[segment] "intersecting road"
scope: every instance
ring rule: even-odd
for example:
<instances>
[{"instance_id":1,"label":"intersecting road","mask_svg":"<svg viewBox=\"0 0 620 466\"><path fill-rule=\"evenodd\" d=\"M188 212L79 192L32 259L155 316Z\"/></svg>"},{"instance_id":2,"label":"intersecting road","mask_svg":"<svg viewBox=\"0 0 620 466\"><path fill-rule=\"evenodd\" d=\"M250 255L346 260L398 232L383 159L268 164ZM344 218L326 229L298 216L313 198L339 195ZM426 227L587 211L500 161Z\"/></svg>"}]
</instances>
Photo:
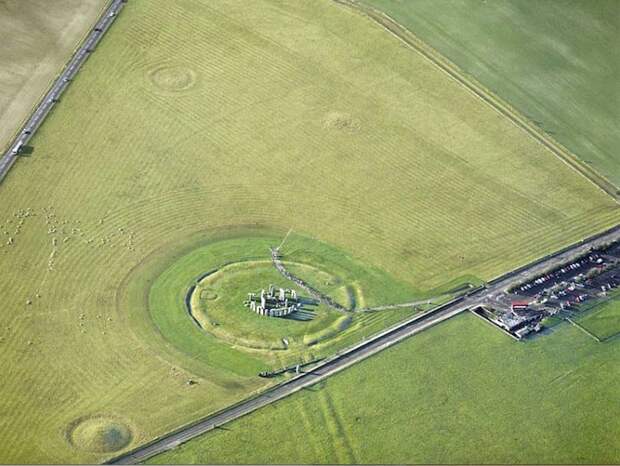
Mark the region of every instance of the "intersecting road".
<instances>
[{"instance_id":1,"label":"intersecting road","mask_svg":"<svg viewBox=\"0 0 620 466\"><path fill-rule=\"evenodd\" d=\"M4 178L18 157L19 153L28 142L50 112L90 54L107 31L124 5L125 0L113 0L99 20L93 27L87 37L75 52L71 59L62 71L44 97L39 103L6 152L0 160L0 181Z\"/></svg>"},{"instance_id":2,"label":"intersecting road","mask_svg":"<svg viewBox=\"0 0 620 466\"><path fill-rule=\"evenodd\" d=\"M467 296L458 298L435 309L414 317L389 329L358 345L322 362L314 368L264 392L257 396L232 406L193 424L179 429L117 458L110 460L109 464L135 464L179 445L191 439L298 391L314 384L372 355L405 339L456 315L482 304L489 296L535 277L545 271L567 262L587 252L592 248L620 239L620 225L604 233L583 241L552 255L509 273Z\"/></svg>"}]
</instances>

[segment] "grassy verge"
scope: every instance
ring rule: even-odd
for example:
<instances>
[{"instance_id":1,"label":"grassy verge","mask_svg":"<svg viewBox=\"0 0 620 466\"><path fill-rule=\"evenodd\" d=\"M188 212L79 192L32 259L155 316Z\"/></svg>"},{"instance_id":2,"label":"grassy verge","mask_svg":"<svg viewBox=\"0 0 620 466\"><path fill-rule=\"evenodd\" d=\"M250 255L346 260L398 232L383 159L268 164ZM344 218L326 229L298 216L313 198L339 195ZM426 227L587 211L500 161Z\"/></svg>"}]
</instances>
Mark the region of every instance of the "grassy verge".
<instances>
[{"instance_id":1,"label":"grassy verge","mask_svg":"<svg viewBox=\"0 0 620 466\"><path fill-rule=\"evenodd\" d=\"M618 412L610 402L616 391L618 373L616 365L620 347L616 344L600 345L571 326L563 326L547 337L524 343L515 341L466 313L432 329L353 367L329 380L248 416L153 459L149 463L239 463L442 463L530 463L616 463L620 457Z\"/></svg>"}]
</instances>

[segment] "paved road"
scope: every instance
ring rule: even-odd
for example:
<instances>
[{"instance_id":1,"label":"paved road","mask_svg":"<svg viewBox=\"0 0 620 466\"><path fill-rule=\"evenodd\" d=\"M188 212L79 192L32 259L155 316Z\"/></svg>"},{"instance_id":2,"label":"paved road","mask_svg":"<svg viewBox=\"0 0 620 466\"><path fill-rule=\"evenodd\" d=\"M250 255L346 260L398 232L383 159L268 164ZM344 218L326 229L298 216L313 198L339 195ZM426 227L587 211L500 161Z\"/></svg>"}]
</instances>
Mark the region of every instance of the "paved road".
<instances>
[{"instance_id":1,"label":"paved road","mask_svg":"<svg viewBox=\"0 0 620 466\"><path fill-rule=\"evenodd\" d=\"M17 159L20 150L27 144L49 113L77 73L111 25L124 5L125 0L113 0L99 20L91 30L84 42L76 51L70 60L36 108L4 155L0 160L0 181L4 178Z\"/></svg>"},{"instance_id":2,"label":"paved road","mask_svg":"<svg viewBox=\"0 0 620 466\"><path fill-rule=\"evenodd\" d=\"M342 353L322 362L310 372L300 374L294 378L255 397L230 407L191 426L182 428L136 450L111 461L112 464L129 464L141 462L157 454L175 447L184 442L233 420L318 382L380 351L477 305L493 294L536 275L542 271L568 261L571 257L580 255L591 247L613 240L620 239L620 229L616 228L606 234L573 247L566 251L509 274L486 288L466 297L459 298L428 312L414 317ZM113 0L101 18L92 29L84 43L80 46L47 93L0 161L0 180L2 180L15 161L21 148L26 145L39 127L108 29L124 5L124 0Z\"/></svg>"},{"instance_id":3,"label":"paved road","mask_svg":"<svg viewBox=\"0 0 620 466\"><path fill-rule=\"evenodd\" d=\"M290 380L255 397L228 408L194 424L180 429L129 453L111 460L109 464L133 464L142 462L153 456L175 447L191 439L271 403L312 385L378 352L443 321L480 304L490 296L526 280L530 279L549 269L569 261L575 257L585 253L591 248L616 240L620 240L620 226L607 232L577 244L560 252L505 275L486 287L476 291L469 296L458 298L435 309L414 317L321 363L309 372L301 374Z\"/></svg>"}]
</instances>

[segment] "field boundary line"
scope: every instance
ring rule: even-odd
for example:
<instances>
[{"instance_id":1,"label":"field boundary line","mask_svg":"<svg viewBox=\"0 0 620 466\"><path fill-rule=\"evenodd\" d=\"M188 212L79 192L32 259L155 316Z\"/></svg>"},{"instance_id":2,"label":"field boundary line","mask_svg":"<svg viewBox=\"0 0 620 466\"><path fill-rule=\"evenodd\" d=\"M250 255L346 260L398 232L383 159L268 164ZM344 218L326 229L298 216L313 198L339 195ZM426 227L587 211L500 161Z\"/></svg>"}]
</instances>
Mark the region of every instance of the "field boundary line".
<instances>
[{"instance_id":1,"label":"field boundary line","mask_svg":"<svg viewBox=\"0 0 620 466\"><path fill-rule=\"evenodd\" d=\"M570 318L569 317L565 317L566 322L567 321L575 327L577 328L587 335L595 340L601 344L602 340L594 334L581 325L576 322Z\"/></svg>"},{"instance_id":2,"label":"field boundary line","mask_svg":"<svg viewBox=\"0 0 620 466\"><path fill-rule=\"evenodd\" d=\"M105 6L97 19L78 44L73 50L68 61L62 67L30 112L9 141L7 148L0 157L0 182L4 179L17 160L21 150L34 136L56 105L84 64L108 31L124 6L127 0L110 0L110 2Z\"/></svg>"},{"instance_id":3,"label":"field boundary line","mask_svg":"<svg viewBox=\"0 0 620 466\"><path fill-rule=\"evenodd\" d=\"M499 113L508 118L511 122L549 150L568 166L588 180L618 203L620 203L620 189L611 182L603 175L581 160L567 148L550 135L531 122L514 107L477 81L473 76L467 74L454 63L422 40L387 14L356 0L333 0L334 2L359 12L379 25L405 45L422 55L441 70Z\"/></svg>"},{"instance_id":4,"label":"field boundary line","mask_svg":"<svg viewBox=\"0 0 620 466\"><path fill-rule=\"evenodd\" d=\"M26 114L21 120L17 127L7 138L6 143L0 146L0 153L4 153L11 147L12 143L18 136L31 116L49 92L60 75L77 51L85 41L88 36L97 23L101 20L114 1L115 0L110 0L102 6L94 21L93 21L88 29L84 32L76 43L75 47L68 54L69 58L64 62L54 76L49 81L43 90L38 96Z\"/></svg>"}]
</instances>

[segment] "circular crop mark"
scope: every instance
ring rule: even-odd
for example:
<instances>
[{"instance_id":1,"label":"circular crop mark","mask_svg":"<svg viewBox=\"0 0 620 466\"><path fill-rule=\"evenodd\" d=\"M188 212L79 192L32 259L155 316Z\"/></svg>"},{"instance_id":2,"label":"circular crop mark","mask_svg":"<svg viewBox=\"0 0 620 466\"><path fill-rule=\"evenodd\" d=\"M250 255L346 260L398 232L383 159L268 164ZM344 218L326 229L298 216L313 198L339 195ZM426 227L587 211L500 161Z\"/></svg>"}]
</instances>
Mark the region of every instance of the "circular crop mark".
<instances>
[{"instance_id":1,"label":"circular crop mark","mask_svg":"<svg viewBox=\"0 0 620 466\"><path fill-rule=\"evenodd\" d=\"M69 441L74 447L85 451L97 453L111 453L122 449L131 443L132 439L132 433L130 428L122 422L105 416L93 416L89 417L81 418L71 424L67 433Z\"/></svg>"},{"instance_id":2,"label":"circular crop mark","mask_svg":"<svg viewBox=\"0 0 620 466\"><path fill-rule=\"evenodd\" d=\"M166 92L182 92L191 89L196 84L197 75L195 71L183 65L163 65L149 71L148 74L150 80L155 87Z\"/></svg>"}]
</instances>

